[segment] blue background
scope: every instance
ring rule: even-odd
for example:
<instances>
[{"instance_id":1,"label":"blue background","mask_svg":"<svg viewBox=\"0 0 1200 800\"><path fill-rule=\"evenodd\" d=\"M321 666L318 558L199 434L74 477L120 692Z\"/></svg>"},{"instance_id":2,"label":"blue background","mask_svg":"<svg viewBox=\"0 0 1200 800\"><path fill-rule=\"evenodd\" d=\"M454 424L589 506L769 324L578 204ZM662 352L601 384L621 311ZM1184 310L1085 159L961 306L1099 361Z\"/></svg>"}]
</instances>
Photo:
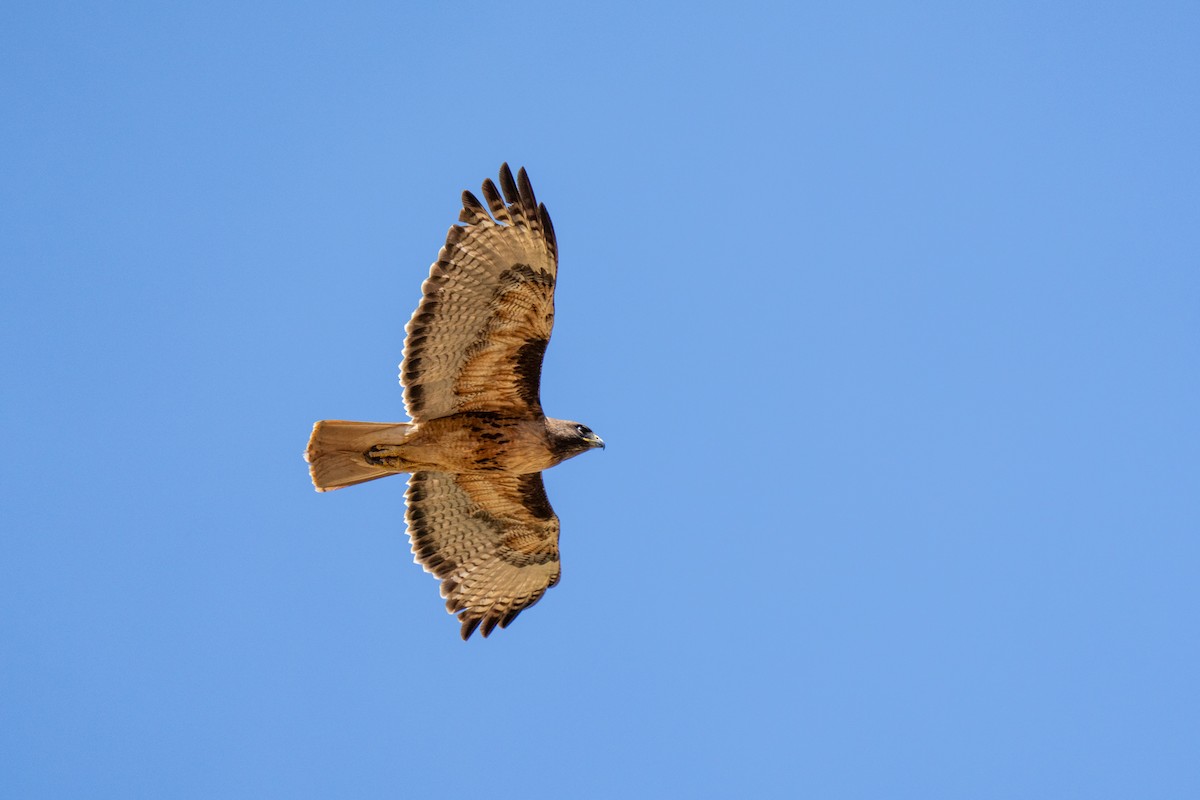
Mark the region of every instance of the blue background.
<instances>
[{"instance_id":1,"label":"blue background","mask_svg":"<svg viewBox=\"0 0 1200 800\"><path fill-rule=\"evenodd\" d=\"M461 797L1192 798L1200 796L1200 435L1200 13L1194 3L658 4L130 3L117 6L11 3L0 15L3 446L0 572L0 793L7 797ZM562 252L556 332L543 370L547 412L587 422L610 444L548 473L548 491L562 522L563 582L508 630L464 644L403 535L401 478L319 496L300 457L314 419L403 419L396 373L404 327L465 188L474 189L504 161L525 166L555 221Z\"/></svg>"}]
</instances>

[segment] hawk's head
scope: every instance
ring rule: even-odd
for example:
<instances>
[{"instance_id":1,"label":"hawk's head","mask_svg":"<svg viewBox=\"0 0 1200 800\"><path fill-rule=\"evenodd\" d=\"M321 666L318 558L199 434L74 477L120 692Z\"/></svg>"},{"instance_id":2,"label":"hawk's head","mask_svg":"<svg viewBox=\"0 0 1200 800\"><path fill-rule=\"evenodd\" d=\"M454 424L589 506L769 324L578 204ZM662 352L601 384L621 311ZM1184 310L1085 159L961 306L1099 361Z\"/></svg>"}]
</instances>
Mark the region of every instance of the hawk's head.
<instances>
[{"instance_id":1,"label":"hawk's head","mask_svg":"<svg viewBox=\"0 0 1200 800\"><path fill-rule=\"evenodd\" d=\"M546 419L547 429L550 446L554 453L563 460L570 458L592 448L605 448L605 442L585 425L570 420Z\"/></svg>"}]
</instances>

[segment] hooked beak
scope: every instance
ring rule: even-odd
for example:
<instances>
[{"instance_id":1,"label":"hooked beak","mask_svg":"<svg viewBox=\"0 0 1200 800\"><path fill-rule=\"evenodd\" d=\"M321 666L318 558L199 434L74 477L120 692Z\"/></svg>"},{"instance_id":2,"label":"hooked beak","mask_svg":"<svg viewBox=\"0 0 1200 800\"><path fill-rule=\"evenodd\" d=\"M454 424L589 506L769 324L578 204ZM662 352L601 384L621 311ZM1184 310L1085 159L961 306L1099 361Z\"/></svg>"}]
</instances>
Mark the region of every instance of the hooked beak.
<instances>
[{"instance_id":1,"label":"hooked beak","mask_svg":"<svg viewBox=\"0 0 1200 800\"><path fill-rule=\"evenodd\" d=\"M591 433L583 440L592 448L596 448L605 449L605 443L600 437L593 433Z\"/></svg>"}]
</instances>

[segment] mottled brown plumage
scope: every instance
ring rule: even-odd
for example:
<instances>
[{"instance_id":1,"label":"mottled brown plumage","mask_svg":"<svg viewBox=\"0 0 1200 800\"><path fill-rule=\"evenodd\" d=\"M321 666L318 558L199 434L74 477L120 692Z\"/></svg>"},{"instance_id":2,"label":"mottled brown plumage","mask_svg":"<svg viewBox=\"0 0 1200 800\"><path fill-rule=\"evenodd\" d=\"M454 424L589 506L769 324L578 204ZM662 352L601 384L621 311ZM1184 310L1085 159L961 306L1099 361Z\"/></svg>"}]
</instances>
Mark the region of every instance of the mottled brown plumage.
<instances>
[{"instance_id":1,"label":"mottled brown plumage","mask_svg":"<svg viewBox=\"0 0 1200 800\"><path fill-rule=\"evenodd\" d=\"M463 208L422 288L423 296L407 327L401 378L410 423L379 423L326 420L315 424L306 454L315 488L327 491L398 473L410 473L406 517L415 560L440 579L448 610L459 617L464 640L478 628L486 638L496 626L505 627L559 581L558 520L546 496L540 472L603 442L583 424L544 417L540 400L540 365L553 328L558 249L548 213L537 201L523 168L515 180L506 163L501 167L498 187L488 179L481 188L486 205L469 192L462 193Z\"/></svg>"}]
</instances>

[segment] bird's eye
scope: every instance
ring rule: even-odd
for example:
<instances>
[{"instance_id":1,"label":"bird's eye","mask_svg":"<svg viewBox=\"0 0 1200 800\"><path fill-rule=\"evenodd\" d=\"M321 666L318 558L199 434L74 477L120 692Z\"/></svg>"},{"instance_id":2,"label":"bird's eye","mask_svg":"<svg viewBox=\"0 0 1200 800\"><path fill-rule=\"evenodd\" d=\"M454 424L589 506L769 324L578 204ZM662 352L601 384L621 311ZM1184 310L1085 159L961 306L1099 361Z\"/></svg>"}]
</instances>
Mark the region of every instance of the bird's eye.
<instances>
[{"instance_id":1,"label":"bird's eye","mask_svg":"<svg viewBox=\"0 0 1200 800\"><path fill-rule=\"evenodd\" d=\"M579 435L586 435L590 432L587 427L583 425L576 425L576 430Z\"/></svg>"}]
</instances>

